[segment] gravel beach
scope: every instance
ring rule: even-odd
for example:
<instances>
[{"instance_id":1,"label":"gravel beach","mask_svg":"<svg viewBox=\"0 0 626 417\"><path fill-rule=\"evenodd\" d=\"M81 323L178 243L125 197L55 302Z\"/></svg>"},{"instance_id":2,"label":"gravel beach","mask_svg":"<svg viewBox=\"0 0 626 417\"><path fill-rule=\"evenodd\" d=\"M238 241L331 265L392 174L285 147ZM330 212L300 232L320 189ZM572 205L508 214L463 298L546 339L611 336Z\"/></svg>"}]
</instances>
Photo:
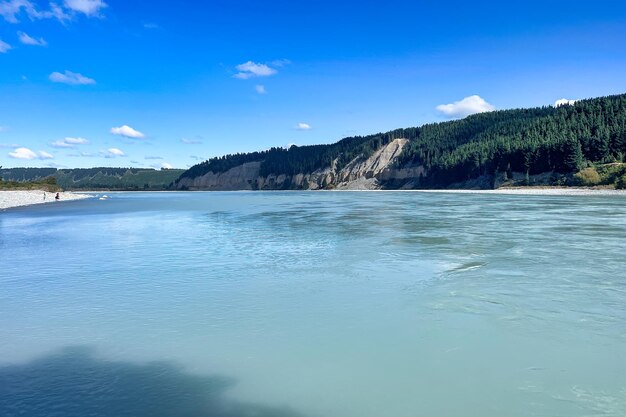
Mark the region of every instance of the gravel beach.
<instances>
[{"instance_id":1,"label":"gravel beach","mask_svg":"<svg viewBox=\"0 0 626 417\"><path fill-rule=\"evenodd\" d=\"M16 207L38 204L53 203L91 198L91 195L71 192L59 192L60 199L56 202L55 197L56 193L46 192L39 190L33 190L31 191L0 191L0 210Z\"/></svg>"}]
</instances>

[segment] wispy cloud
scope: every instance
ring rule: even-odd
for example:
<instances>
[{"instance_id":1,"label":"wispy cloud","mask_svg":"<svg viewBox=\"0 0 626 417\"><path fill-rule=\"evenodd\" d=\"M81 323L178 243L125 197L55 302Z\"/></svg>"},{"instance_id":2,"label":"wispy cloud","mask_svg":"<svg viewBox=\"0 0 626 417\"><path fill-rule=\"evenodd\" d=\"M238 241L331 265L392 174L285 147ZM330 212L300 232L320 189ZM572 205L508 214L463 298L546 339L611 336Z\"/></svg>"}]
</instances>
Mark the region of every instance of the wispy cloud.
<instances>
[{"instance_id":1,"label":"wispy cloud","mask_svg":"<svg viewBox=\"0 0 626 417\"><path fill-rule=\"evenodd\" d=\"M144 159L147 160L161 160L165 158L158 156L157 156L145 156Z\"/></svg>"},{"instance_id":2,"label":"wispy cloud","mask_svg":"<svg viewBox=\"0 0 626 417\"><path fill-rule=\"evenodd\" d=\"M90 142L86 139L82 138L65 137L67 138L50 143L50 146L57 148L72 148L76 146L77 145L84 145L89 143Z\"/></svg>"},{"instance_id":3,"label":"wispy cloud","mask_svg":"<svg viewBox=\"0 0 626 417\"><path fill-rule=\"evenodd\" d=\"M557 107L565 105L573 105L579 100L567 99L563 98L558 100L554 103L554 107Z\"/></svg>"},{"instance_id":4,"label":"wispy cloud","mask_svg":"<svg viewBox=\"0 0 626 417\"><path fill-rule=\"evenodd\" d=\"M64 3L65 7L75 12L82 13L88 16L92 17L100 15L100 11L108 6L104 1L100 0L65 0Z\"/></svg>"},{"instance_id":5,"label":"wispy cloud","mask_svg":"<svg viewBox=\"0 0 626 417\"><path fill-rule=\"evenodd\" d=\"M188 145L193 145L202 144L202 140L192 139L183 138L179 141L182 143Z\"/></svg>"},{"instance_id":6,"label":"wispy cloud","mask_svg":"<svg viewBox=\"0 0 626 417\"><path fill-rule=\"evenodd\" d=\"M123 157L127 155L121 150L117 148L110 148L105 151L100 151L100 155L106 158L110 158Z\"/></svg>"},{"instance_id":7,"label":"wispy cloud","mask_svg":"<svg viewBox=\"0 0 626 417\"><path fill-rule=\"evenodd\" d=\"M61 83L71 85L89 85L96 84L95 80L82 75L82 74L69 71L66 70L64 73L54 72L49 76L50 81L57 83Z\"/></svg>"},{"instance_id":8,"label":"wispy cloud","mask_svg":"<svg viewBox=\"0 0 626 417\"><path fill-rule=\"evenodd\" d=\"M206 159L204 158L199 156L193 155L191 155L190 158L197 161L204 160Z\"/></svg>"},{"instance_id":9,"label":"wispy cloud","mask_svg":"<svg viewBox=\"0 0 626 417\"><path fill-rule=\"evenodd\" d=\"M23 44L27 45L40 46L47 46L47 42L42 38L37 39L30 36L24 32L19 31L18 33L17 31L19 41Z\"/></svg>"},{"instance_id":10,"label":"wispy cloud","mask_svg":"<svg viewBox=\"0 0 626 417\"><path fill-rule=\"evenodd\" d=\"M72 19L72 16L76 14L83 14L89 17L100 17L100 11L108 6L103 0L64 0L62 6L55 2L49 2L49 10L39 9L36 4L28 0L5 0L0 3L0 14L7 22L15 24L19 22L20 15L24 14L31 20L54 19L64 22Z\"/></svg>"},{"instance_id":11,"label":"wispy cloud","mask_svg":"<svg viewBox=\"0 0 626 417\"><path fill-rule=\"evenodd\" d=\"M280 60L275 60L271 62L271 65L278 68L283 67L287 65L291 64L291 61L287 59L278 59Z\"/></svg>"},{"instance_id":12,"label":"wispy cloud","mask_svg":"<svg viewBox=\"0 0 626 417\"><path fill-rule=\"evenodd\" d=\"M56 19L63 23L64 22L71 19L69 12L70 11L51 1L49 10L39 10L34 3L29 0L6 0L0 3L0 14L7 22L15 24L19 22L18 16L24 14L31 20Z\"/></svg>"},{"instance_id":13,"label":"wispy cloud","mask_svg":"<svg viewBox=\"0 0 626 417\"><path fill-rule=\"evenodd\" d=\"M0 41L0 53L5 53L12 49L11 45L1 40Z\"/></svg>"},{"instance_id":14,"label":"wispy cloud","mask_svg":"<svg viewBox=\"0 0 626 417\"><path fill-rule=\"evenodd\" d=\"M21 146L17 144L12 144L0 143L0 148L17 148Z\"/></svg>"},{"instance_id":15,"label":"wispy cloud","mask_svg":"<svg viewBox=\"0 0 626 417\"><path fill-rule=\"evenodd\" d=\"M145 134L127 125L124 125L119 127L114 127L110 129L110 133L118 136L122 136L127 138L140 139L145 138Z\"/></svg>"},{"instance_id":16,"label":"wispy cloud","mask_svg":"<svg viewBox=\"0 0 626 417\"><path fill-rule=\"evenodd\" d=\"M302 131L311 130L312 128L312 126L306 123L301 123L303 122L299 123L295 126L296 130L298 130Z\"/></svg>"},{"instance_id":17,"label":"wispy cloud","mask_svg":"<svg viewBox=\"0 0 626 417\"><path fill-rule=\"evenodd\" d=\"M487 102L481 97L478 95L473 95L450 104L443 104L436 107L436 109L448 118L460 118L479 113L485 112L494 111L495 107Z\"/></svg>"},{"instance_id":18,"label":"wispy cloud","mask_svg":"<svg viewBox=\"0 0 626 417\"><path fill-rule=\"evenodd\" d=\"M279 72L275 69L265 64L257 63L252 61L247 62L236 66L237 71L240 71L233 76L236 78L243 79L247 79L257 77L265 77L273 75Z\"/></svg>"},{"instance_id":19,"label":"wispy cloud","mask_svg":"<svg viewBox=\"0 0 626 417\"><path fill-rule=\"evenodd\" d=\"M161 27L158 24L150 22L145 22L147 23L143 23L143 27L146 29L157 29Z\"/></svg>"},{"instance_id":20,"label":"wispy cloud","mask_svg":"<svg viewBox=\"0 0 626 417\"><path fill-rule=\"evenodd\" d=\"M81 152L79 153L67 154L68 157L96 157L97 155L93 153L87 152Z\"/></svg>"},{"instance_id":21,"label":"wispy cloud","mask_svg":"<svg viewBox=\"0 0 626 417\"><path fill-rule=\"evenodd\" d=\"M41 160L50 159L54 158L54 156L44 151L36 152L28 148L22 147L14 149L14 151L9 153L8 156L15 159L28 160L40 159Z\"/></svg>"},{"instance_id":22,"label":"wispy cloud","mask_svg":"<svg viewBox=\"0 0 626 417\"><path fill-rule=\"evenodd\" d=\"M29 17L34 18L38 12L36 10L34 6L30 1L26 0L8 0L0 3L0 14L7 22L12 23L19 23L17 17L21 12L24 8Z\"/></svg>"},{"instance_id":23,"label":"wispy cloud","mask_svg":"<svg viewBox=\"0 0 626 417\"><path fill-rule=\"evenodd\" d=\"M264 85L256 85L255 88L255 90L257 93L262 95L267 94L267 93L266 89Z\"/></svg>"}]
</instances>

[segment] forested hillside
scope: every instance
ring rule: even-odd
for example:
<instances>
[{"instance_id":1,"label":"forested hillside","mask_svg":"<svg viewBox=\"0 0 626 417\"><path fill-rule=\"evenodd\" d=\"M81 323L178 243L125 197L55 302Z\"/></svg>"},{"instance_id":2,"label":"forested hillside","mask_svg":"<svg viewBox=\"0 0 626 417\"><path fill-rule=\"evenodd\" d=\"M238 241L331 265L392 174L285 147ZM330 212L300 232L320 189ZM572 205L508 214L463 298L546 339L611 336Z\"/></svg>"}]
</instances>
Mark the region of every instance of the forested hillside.
<instances>
[{"instance_id":1,"label":"forested hillside","mask_svg":"<svg viewBox=\"0 0 626 417\"><path fill-rule=\"evenodd\" d=\"M574 105L523 110L510 110L479 114L457 121L422 126L417 138L412 140L399 160L398 164L415 163L423 164L429 174L426 183L432 185L443 185L491 174L517 171L532 175L550 171L561 173L577 172L591 163L623 162L626 151L626 95L579 101Z\"/></svg>"},{"instance_id":2,"label":"forested hillside","mask_svg":"<svg viewBox=\"0 0 626 417\"><path fill-rule=\"evenodd\" d=\"M179 177L183 170L163 170L128 168L100 168L78 169L34 168L11 168L9 169L0 169L0 178L9 181L23 182L38 181L44 178L50 177L54 178L59 187L68 190L166 190Z\"/></svg>"},{"instance_id":3,"label":"forested hillside","mask_svg":"<svg viewBox=\"0 0 626 417\"><path fill-rule=\"evenodd\" d=\"M426 125L367 136L346 138L334 144L271 149L264 152L230 155L211 159L193 167L182 174L181 178L197 178L210 172L221 173L247 162L260 162L259 176L304 174L331 167L336 171L355 159L367 159L377 150L396 139L403 138L409 141L389 168L399 170L408 167L422 167L421 174L416 178L405 178L380 184L384 187L397 188L411 181L411 187L438 188L486 177L509 179L516 173L530 177L541 173L570 174L565 185L575 185L574 174L584 169L596 169L596 165L618 163L611 171L611 180L618 180L625 172L619 164L623 162L626 151L626 94L579 101L573 105L497 111L473 115L461 120ZM598 170L607 171L606 167Z\"/></svg>"}]
</instances>

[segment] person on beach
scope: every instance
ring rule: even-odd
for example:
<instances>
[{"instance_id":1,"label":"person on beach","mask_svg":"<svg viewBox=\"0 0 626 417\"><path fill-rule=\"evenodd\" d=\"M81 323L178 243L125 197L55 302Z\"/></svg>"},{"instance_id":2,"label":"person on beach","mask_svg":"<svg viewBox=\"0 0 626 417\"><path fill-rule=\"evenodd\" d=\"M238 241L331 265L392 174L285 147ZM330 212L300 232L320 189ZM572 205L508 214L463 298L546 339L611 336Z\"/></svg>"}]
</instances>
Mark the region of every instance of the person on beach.
<instances>
[{"instance_id":1,"label":"person on beach","mask_svg":"<svg viewBox=\"0 0 626 417\"><path fill-rule=\"evenodd\" d=\"M46 194L44 191L43 195L43 199L45 202L46 198Z\"/></svg>"},{"instance_id":2,"label":"person on beach","mask_svg":"<svg viewBox=\"0 0 626 417\"><path fill-rule=\"evenodd\" d=\"M60 196L58 192L57 191L55 198L55 200L60 200Z\"/></svg>"}]
</instances>

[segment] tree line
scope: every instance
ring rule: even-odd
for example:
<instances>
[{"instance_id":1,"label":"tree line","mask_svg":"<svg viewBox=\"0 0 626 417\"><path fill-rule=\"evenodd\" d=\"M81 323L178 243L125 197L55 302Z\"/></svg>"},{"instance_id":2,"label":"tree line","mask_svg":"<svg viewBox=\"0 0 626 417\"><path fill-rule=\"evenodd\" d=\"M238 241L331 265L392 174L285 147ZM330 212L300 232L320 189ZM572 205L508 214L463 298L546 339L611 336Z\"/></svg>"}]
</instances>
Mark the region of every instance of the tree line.
<instances>
[{"instance_id":1,"label":"tree line","mask_svg":"<svg viewBox=\"0 0 626 417\"><path fill-rule=\"evenodd\" d=\"M571 105L497 111L473 115L461 120L430 124L366 136L349 137L332 144L270 149L266 151L222 156L210 159L189 169L181 176L193 178L211 172L220 173L247 162L261 162L260 175L308 173L334 165L338 170L357 157L366 158L381 147L398 138L408 138L409 142L396 162L397 167L422 165L427 175L419 179L419 186L441 187L486 175L507 174L521 172L530 175L547 172L574 173L594 163L623 162L626 151L626 94L579 101Z\"/></svg>"}]
</instances>

